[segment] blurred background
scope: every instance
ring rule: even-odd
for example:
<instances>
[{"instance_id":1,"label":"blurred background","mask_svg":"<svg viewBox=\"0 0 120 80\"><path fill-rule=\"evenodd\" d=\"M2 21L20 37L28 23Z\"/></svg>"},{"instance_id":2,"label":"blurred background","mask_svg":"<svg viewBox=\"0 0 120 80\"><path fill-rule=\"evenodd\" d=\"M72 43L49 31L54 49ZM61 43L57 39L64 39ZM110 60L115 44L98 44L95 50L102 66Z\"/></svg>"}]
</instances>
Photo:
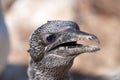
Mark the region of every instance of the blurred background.
<instances>
[{"instance_id":1,"label":"blurred background","mask_svg":"<svg viewBox=\"0 0 120 80\"><path fill-rule=\"evenodd\" d=\"M29 53L26 52L29 48L29 37L32 31L33 31L44 23L48 21L49 20L69 20L77 22L77 24L79 24L81 30L94 34L100 38L101 44L100 43L101 50L98 52L90 54L89 53L80 55L76 58L72 67L70 71L71 73L71 79L76 80L120 80L120 26L120 1L118 0L1 0L0 5L0 80L27 80L27 69L29 57Z\"/></svg>"}]
</instances>

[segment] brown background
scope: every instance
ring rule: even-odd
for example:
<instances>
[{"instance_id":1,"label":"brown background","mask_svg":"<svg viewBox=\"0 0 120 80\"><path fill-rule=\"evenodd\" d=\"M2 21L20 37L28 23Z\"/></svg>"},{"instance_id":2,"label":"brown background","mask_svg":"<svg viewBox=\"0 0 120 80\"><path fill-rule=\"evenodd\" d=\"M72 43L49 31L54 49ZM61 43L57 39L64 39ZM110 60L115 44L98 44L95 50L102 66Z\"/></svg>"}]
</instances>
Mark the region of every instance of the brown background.
<instances>
[{"instance_id":1,"label":"brown background","mask_svg":"<svg viewBox=\"0 0 120 80\"><path fill-rule=\"evenodd\" d=\"M120 71L120 61L119 63L120 57L120 28L120 5L119 7L120 1L118 0L59 0L61 1L55 0L25 0L21 1L9 0L3 0L3 10L6 22L8 29L10 39L11 49L10 53L7 59L8 63L8 65L6 69L1 74L5 76L6 77L7 78L2 80L18 80L18 77L20 80L24 80L27 78L26 75L26 69L27 67L29 54L27 53L28 47L29 49L28 43L31 32L44 23L48 20L71 20L77 22L79 25L81 30L91 33L92 33L99 37L101 44L100 43L101 50L98 52L90 54L89 53L80 55L75 59L73 67L72 66L71 71L76 78L75 80L79 80L85 78L87 79L85 80L102 80L100 76L104 76L108 75L112 76L113 73L118 74ZM10 77L8 79L6 76ZM18 76L17 78L15 77ZM116 79L111 79L114 80Z\"/></svg>"}]
</instances>

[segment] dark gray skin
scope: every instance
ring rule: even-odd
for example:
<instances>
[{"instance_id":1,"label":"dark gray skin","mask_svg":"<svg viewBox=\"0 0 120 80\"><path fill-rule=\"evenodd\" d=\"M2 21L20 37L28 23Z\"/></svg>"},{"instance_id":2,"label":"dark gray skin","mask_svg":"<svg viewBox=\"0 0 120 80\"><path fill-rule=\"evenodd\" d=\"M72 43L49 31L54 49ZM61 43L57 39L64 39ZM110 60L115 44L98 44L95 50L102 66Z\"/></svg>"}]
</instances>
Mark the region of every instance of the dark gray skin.
<instances>
[{"instance_id":1,"label":"dark gray skin","mask_svg":"<svg viewBox=\"0 0 120 80\"><path fill-rule=\"evenodd\" d=\"M93 46L80 44L75 43L80 40L93 40L99 42L98 38L95 35L80 31L79 26L75 23L71 21L48 21L47 23L43 25L33 32L30 38L30 49L27 51L29 52L31 57L29 66L28 71L29 80L69 80L68 72L71 67L73 63L74 58L80 54L88 52L95 52L101 49L97 46Z\"/></svg>"}]
</instances>

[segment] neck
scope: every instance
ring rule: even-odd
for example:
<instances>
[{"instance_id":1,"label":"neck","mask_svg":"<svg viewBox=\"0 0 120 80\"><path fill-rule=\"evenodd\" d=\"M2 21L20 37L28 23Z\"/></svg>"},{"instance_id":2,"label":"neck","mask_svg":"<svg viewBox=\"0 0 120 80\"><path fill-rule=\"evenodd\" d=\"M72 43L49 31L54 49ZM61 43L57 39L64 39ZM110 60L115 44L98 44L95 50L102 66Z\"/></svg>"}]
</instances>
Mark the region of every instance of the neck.
<instances>
[{"instance_id":1,"label":"neck","mask_svg":"<svg viewBox=\"0 0 120 80\"><path fill-rule=\"evenodd\" d=\"M69 79L68 74L68 72L67 71L63 71L55 72L55 70L48 70L49 72L44 71L46 72L42 71L38 71L34 74L38 75L40 75L35 77L39 80L69 80L68 77ZM35 79L36 78L32 79L35 80Z\"/></svg>"},{"instance_id":2,"label":"neck","mask_svg":"<svg viewBox=\"0 0 120 80\"><path fill-rule=\"evenodd\" d=\"M69 75L68 74L70 67L66 67L52 68L45 68L44 66L38 65L30 65L29 68L29 74L30 72L29 76L29 80L69 80Z\"/></svg>"}]
</instances>

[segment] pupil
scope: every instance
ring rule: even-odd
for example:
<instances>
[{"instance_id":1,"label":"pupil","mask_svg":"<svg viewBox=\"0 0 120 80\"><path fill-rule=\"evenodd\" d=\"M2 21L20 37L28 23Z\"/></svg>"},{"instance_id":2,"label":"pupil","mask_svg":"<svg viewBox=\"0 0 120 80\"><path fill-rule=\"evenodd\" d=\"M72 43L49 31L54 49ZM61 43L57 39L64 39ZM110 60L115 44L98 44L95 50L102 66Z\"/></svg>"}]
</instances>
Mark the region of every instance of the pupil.
<instances>
[{"instance_id":1,"label":"pupil","mask_svg":"<svg viewBox=\"0 0 120 80\"><path fill-rule=\"evenodd\" d=\"M54 35L51 35L47 37L47 41L49 41L49 42L53 40L54 39Z\"/></svg>"}]
</instances>

